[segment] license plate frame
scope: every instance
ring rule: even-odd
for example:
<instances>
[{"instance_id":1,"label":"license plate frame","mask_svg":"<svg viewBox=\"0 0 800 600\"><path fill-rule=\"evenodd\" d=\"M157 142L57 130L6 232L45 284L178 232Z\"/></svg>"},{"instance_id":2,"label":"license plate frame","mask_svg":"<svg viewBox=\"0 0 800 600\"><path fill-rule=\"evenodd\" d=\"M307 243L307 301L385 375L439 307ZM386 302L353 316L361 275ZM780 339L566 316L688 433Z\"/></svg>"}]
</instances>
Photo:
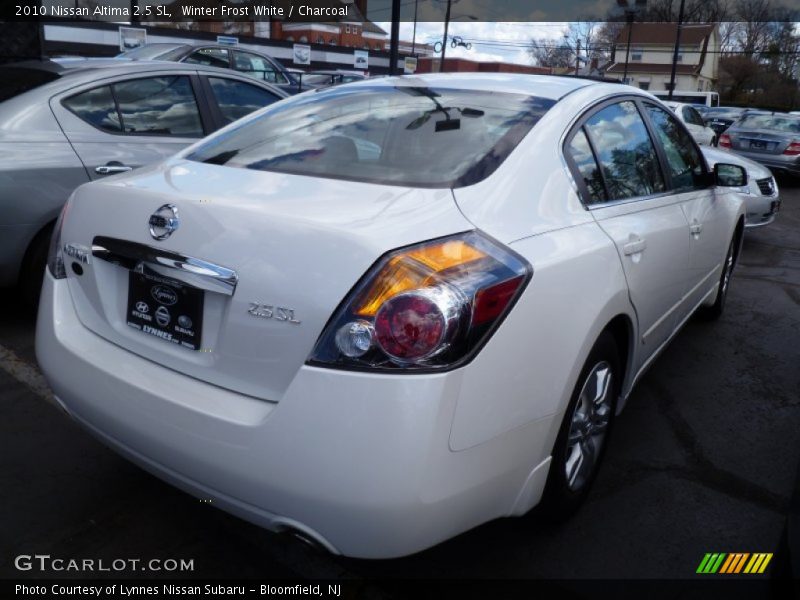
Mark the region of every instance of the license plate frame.
<instances>
[{"instance_id":1,"label":"license plate frame","mask_svg":"<svg viewBox=\"0 0 800 600\"><path fill-rule=\"evenodd\" d=\"M126 309L126 324L146 334L194 351L201 349L204 304L205 294L203 290L160 275L130 271L128 282L128 295Z\"/></svg>"},{"instance_id":2,"label":"license plate frame","mask_svg":"<svg viewBox=\"0 0 800 600\"><path fill-rule=\"evenodd\" d=\"M767 148L767 142L763 140L750 140L749 147L751 149L762 150L766 150Z\"/></svg>"}]
</instances>

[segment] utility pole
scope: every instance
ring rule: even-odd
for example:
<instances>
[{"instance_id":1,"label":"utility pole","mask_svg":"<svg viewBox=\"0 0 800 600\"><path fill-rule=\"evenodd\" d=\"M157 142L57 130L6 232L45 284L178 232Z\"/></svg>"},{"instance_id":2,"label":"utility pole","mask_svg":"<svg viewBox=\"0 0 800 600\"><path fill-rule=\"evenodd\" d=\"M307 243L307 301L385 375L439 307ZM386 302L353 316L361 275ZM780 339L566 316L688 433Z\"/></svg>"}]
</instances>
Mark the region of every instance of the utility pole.
<instances>
[{"instance_id":1,"label":"utility pole","mask_svg":"<svg viewBox=\"0 0 800 600\"><path fill-rule=\"evenodd\" d=\"M630 51L632 32L634 20L635 12L634 10L626 10L626 18L628 26L627 39L626 53L623 77L623 83L627 83L628 68L629 62Z\"/></svg>"},{"instance_id":2,"label":"utility pole","mask_svg":"<svg viewBox=\"0 0 800 600\"><path fill-rule=\"evenodd\" d=\"M416 56L415 52L416 30L417 26L418 8L418 0L415 0L414 19L413 29L412 42L412 50L411 52L412 56Z\"/></svg>"},{"instance_id":3,"label":"utility pole","mask_svg":"<svg viewBox=\"0 0 800 600\"><path fill-rule=\"evenodd\" d=\"M668 99L672 101L675 85L677 63L679 52L685 5L685 0L681 0L678 21L675 45L673 55L669 92Z\"/></svg>"},{"instance_id":4,"label":"utility pole","mask_svg":"<svg viewBox=\"0 0 800 600\"><path fill-rule=\"evenodd\" d=\"M448 36L449 24L451 12L451 6L452 0L447 0L447 6L445 18L444 29L444 36L442 48L442 53L440 65L440 73L444 72L445 64L447 42Z\"/></svg>"},{"instance_id":5,"label":"utility pole","mask_svg":"<svg viewBox=\"0 0 800 600\"><path fill-rule=\"evenodd\" d=\"M390 52L390 56L389 75L397 75L397 65L399 58L399 36L400 18L401 0L392 0L392 20L391 29Z\"/></svg>"}]
</instances>

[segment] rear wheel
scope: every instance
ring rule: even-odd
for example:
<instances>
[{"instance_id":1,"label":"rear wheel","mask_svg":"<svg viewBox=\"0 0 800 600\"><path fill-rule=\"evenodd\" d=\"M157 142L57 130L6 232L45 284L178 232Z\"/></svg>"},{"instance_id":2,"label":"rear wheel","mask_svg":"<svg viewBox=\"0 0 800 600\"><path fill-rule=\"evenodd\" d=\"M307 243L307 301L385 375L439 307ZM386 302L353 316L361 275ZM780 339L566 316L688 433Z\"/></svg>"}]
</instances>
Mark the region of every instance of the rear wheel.
<instances>
[{"instance_id":1,"label":"rear wheel","mask_svg":"<svg viewBox=\"0 0 800 600\"><path fill-rule=\"evenodd\" d=\"M710 320L715 320L720 318L724 311L727 295L736 261L736 248L739 237L737 233L731 241L724 263L715 300L711 306L706 306L702 307L698 310L698 314L703 318Z\"/></svg>"},{"instance_id":2,"label":"rear wheel","mask_svg":"<svg viewBox=\"0 0 800 600\"><path fill-rule=\"evenodd\" d=\"M543 512L550 518L563 519L573 514L585 499L596 476L605 451L613 420L622 377L618 347L612 334L607 331L601 334L591 351L582 370L569 404L553 451L548 480L541 505Z\"/></svg>"}]
</instances>

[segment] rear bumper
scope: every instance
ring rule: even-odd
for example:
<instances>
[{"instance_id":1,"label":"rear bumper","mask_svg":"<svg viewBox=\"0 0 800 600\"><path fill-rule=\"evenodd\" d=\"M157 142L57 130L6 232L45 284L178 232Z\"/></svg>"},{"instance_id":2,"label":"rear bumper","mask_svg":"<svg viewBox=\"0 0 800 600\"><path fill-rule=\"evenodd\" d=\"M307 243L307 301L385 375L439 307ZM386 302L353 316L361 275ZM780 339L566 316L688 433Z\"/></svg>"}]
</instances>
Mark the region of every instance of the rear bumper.
<instances>
[{"instance_id":1,"label":"rear bumper","mask_svg":"<svg viewBox=\"0 0 800 600\"><path fill-rule=\"evenodd\" d=\"M795 156L773 155L758 153L754 153L737 150L733 150L735 153L766 166L774 171L779 171L788 173L793 175L800 176L800 157Z\"/></svg>"},{"instance_id":2,"label":"rear bumper","mask_svg":"<svg viewBox=\"0 0 800 600\"><path fill-rule=\"evenodd\" d=\"M300 530L333 552L368 558L387 558L416 552L498 516L524 513L539 500L547 475L549 456L535 456L530 436L544 435L559 424L541 420L464 451L450 451L449 436L461 384L461 372L414 376L378 375L302 367L279 404L269 403L200 382L121 349L86 329L77 318L66 282L54 280L47 272L42 293L36 339L37 358L61 405L96 436L147 470L218 507L267 528Z\"/></svg>"}]
</instances>

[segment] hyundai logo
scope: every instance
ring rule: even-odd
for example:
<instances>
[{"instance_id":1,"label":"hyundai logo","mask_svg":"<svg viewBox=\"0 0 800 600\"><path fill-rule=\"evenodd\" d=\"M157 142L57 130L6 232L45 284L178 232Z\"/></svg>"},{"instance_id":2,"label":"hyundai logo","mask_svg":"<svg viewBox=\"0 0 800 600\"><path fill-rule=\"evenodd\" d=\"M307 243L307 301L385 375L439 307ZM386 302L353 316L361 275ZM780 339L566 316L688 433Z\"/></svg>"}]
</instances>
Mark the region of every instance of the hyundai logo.
<instances>
[{"instance_id":1,"label":"hyundai logo","mask_svg":"<svg viewBox=\"0 0 800 600\"><path fill-rule=\"evenodd\" d=\"M149 230L152 237L157 240L163 240L168 238L174 231L178 229L180 221L178 215L178 211L177 207L171 204L164 204L149 217Z\"/></svg>"},{"instance_id":2,"label":"hyundai logo","mask_svg":"<svg viewBox=\"0 0 800 600\"><path fill-rule=\"evenodd\" d=\"M172 288L162 285L156 285L151 288L151 296L159 303L169 306L176 304L178 300L178 293Z\"/></svg>"},{"instance_id":3,"label":"hyundai logo","mask_svg":"<svg viewBox=\"0 0 800 600\"><path fill-rule=\"evenodd\" d=\"M149 312L149 308L148 304L142 301L138 301L135 306L137 311L141 313L146 314Z\"/></svg>"}]
</instances>

